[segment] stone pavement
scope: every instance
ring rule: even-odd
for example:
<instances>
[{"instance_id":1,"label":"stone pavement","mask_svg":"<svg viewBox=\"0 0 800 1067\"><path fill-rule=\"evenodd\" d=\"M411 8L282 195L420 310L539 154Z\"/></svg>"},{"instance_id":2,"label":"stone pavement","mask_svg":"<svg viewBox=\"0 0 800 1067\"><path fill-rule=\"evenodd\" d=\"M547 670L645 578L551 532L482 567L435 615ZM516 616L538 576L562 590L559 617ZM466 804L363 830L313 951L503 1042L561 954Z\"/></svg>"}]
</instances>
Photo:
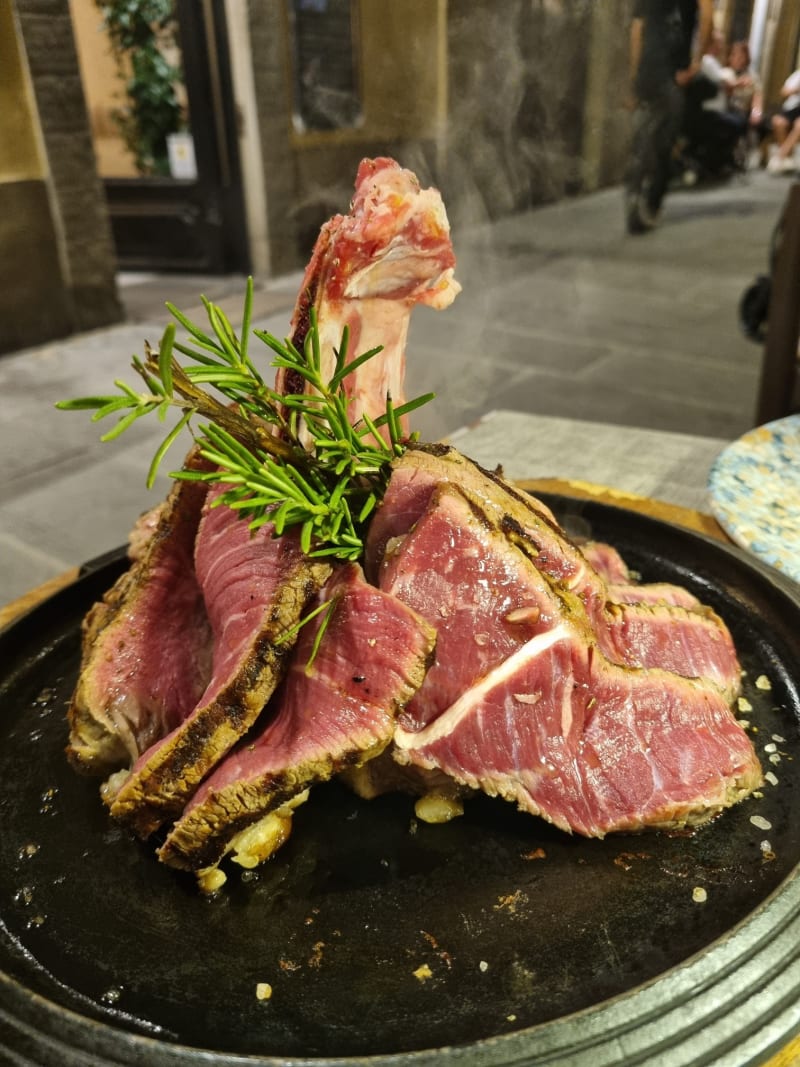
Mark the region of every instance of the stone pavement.
<instances>
[{"instance_id":1,"label":"stone pavement","mask_svg":"<svg viewBox=\"0 0 800 1067\"><path fill-rule=\"evenodd\" d=\"M624 234L619 188L562 202L453 235L463 291L451 308L441 314L422 307L413 314L408 348L407 395L436 391L438 400L417 414L415 426L428 440L447 435L493 409L505 409L733 439L752 426L762 351L740 333L737 311L743 289L767 268L769 241L790 183L755 172L721 186L670 193L660 229L639 238ZM140 423L114 443L99 443L107 424L93 424L86 413L56 413L55 400L111 390L113 378L134 379L127 366L146 338L155 344L168 320L164 300L194 314L201 291L223 306L236 325L244 279L167 276L122 276L119 290L129 316L125 324L0 357L0 447L5 458L0 475L0 603L5 603L39 583L123 543L136 515L165 495L169 479L162 475L152 493L145 489L146 470L164 427ZM255 324L284 335L301 276L293 275L257 285ZM530 475L559 475L559 470L538 471L536 454L523 464ZM171 460L177 466L181 451L177 445Z\"/></svg>"}]
</instances>

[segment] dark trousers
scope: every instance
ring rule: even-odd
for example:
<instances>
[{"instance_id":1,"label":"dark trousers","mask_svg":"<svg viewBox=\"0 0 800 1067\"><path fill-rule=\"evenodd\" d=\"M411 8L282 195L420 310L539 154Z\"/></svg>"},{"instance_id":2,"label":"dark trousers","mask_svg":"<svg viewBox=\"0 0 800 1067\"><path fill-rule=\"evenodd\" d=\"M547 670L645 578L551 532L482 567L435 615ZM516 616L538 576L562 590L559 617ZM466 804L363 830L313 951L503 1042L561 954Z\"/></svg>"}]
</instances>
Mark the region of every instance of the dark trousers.
<instances>
[{"instance_id":1,"label":"dark trousers","mask_svg":"<svg viewBox=\"0 0 800 1067\"><path fill-rule=\"evenodd\" d=\"M681 127L684 99L682 90L674 83L668 83L659 92L639 101L634 114L631 153L626 179L626 193L629 200L640 199L652 214L659 210L671 177L673 148Z\"/></svg>"},{"instance_id":2,"label":"dark trousers","mask_svg":"<svg viewBox=\"0 0 800 1067\"><path fill-rule=\"evenodd\" d=\"M688 139L686 153L713 174L727 167L733 167L736 163L736 147L747 132L747 121L744 116L730 112L709 111L701 109L686 124L686 132Z\"/></svg>"}]
</instances>

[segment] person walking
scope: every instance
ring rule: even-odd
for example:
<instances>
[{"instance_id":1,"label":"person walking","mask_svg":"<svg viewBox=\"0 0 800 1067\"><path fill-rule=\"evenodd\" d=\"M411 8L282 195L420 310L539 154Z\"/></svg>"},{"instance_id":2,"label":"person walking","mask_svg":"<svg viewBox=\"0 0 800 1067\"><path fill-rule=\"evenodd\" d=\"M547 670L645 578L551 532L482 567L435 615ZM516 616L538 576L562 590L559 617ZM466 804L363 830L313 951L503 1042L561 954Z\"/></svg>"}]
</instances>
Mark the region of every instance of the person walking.
<instances>
[{"instance_id":1,"label":"person walking","mask_svg":"<svg viewBox=\"0 0 800 1067\"><path fill-rule=\"evenodd\" d=\"M625 182L625 213L628 233L643 234L656 225L671 175L673 148L681 127L685 88L700 68L702 57L708 48L713 27L713 0L636 0L630 30L630 67L633 110L633 129L630 160Z\"/></svg>"}]
</instances>

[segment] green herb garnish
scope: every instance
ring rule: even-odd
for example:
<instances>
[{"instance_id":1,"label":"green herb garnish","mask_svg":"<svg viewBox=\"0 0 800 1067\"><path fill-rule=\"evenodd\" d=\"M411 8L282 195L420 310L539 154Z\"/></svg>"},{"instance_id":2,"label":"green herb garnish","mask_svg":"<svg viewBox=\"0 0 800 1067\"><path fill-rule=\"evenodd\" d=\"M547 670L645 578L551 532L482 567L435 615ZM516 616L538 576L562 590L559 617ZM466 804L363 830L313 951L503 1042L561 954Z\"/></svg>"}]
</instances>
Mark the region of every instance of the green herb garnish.
<instances>
[{"instance_id":1,"label":"green herb garnish","mask_svg":"<svg viewBox=\"0 0 800 1067\"><path fill-rule=\"evenodd\" d=\"M212 471L180 470L171 472L172 478L225 484L226 489L217 500L239 511L253 529L272 521L278 535L291 526L300 526L301 545L308 555L357 560L362 555L365 524L388 485L391 463L417 435L404 440L399 419L433 398L429 393L396 408L387 394L385 413L373 420L366 416L350 424L345 383L348 375L383 350L378 347L349 360L349 333L345 326L330 380L323 380L318 326L313 308L303 351L265 331L251 330L274 354L270 366L285 368L312 387L309 393L280 395L264 381L248 351L253 293L252 279L248 279L240 338L220 308L202 297L211 330L206 332L169 303L166 307L188 336L179 343L174 322L167 325L156 353L146 344L144 360L134 355L132 365L147 388L139 392L117 378L117 394L79 398L56 403L60 410L94 410L93 422L117 414L119 420L100 440L112 441L143 416L154 414L163 420L172 408L183 413L156 450L146 478L151 488L166 452L187 426L202 456L215 466ZM182 365L176 353L187 358ZM388 441L379 432L385 427Z\"/></svg>"}]
</instances>

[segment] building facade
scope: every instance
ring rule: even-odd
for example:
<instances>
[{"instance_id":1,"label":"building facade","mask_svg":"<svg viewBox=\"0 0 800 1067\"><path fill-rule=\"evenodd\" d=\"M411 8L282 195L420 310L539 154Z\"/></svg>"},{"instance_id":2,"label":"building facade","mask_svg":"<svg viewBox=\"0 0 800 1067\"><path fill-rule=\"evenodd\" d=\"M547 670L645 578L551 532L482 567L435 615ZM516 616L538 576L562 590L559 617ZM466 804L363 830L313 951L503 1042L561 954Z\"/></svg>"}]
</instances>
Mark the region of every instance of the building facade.
<instances>
[{"instance_id":1,"label":"building facade","mask_svg":"<svg viewBox=\"0 0 800 1067\"><path fill-rule=\"evenodd\" d=\"M321 223L348 203L358 162L365 156L391 155L442 190L454 227L475 225L567 196L581 195L622 180L628 151L628 28L633 0L173 0L171 24L159 39L174 80L180 114L169 141L185 154L148 171L121 140L119 119L131 66L114 59L96 0L0 0L0 315L0 351L113 321L120 315L114 280L118 268L251 273L263 279L303 267ZM716 21L730 39L756 26L762 81L772 99L797 58L800 6L789 0L717 0Z\"/></svg>"}]
</instances>

